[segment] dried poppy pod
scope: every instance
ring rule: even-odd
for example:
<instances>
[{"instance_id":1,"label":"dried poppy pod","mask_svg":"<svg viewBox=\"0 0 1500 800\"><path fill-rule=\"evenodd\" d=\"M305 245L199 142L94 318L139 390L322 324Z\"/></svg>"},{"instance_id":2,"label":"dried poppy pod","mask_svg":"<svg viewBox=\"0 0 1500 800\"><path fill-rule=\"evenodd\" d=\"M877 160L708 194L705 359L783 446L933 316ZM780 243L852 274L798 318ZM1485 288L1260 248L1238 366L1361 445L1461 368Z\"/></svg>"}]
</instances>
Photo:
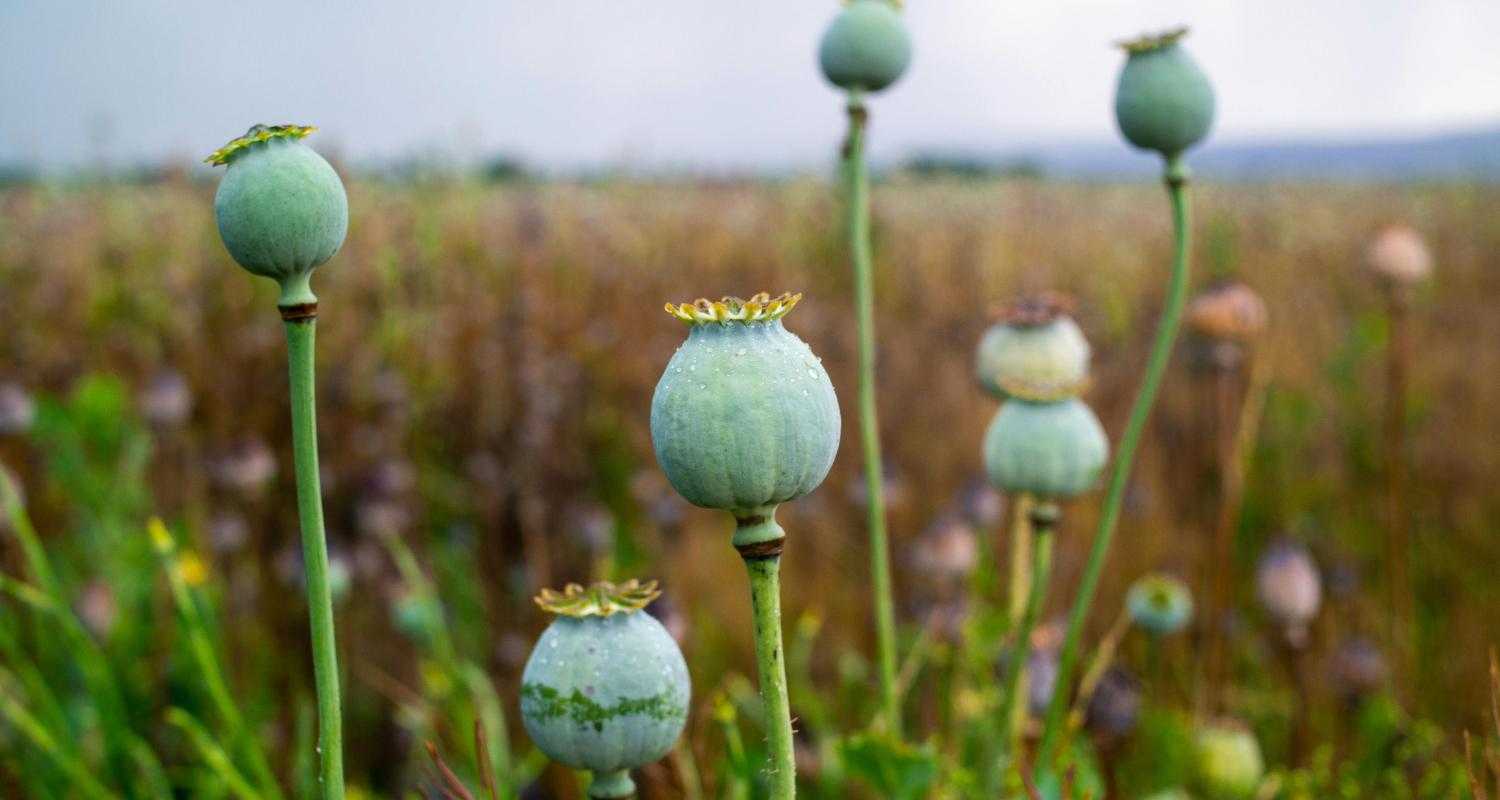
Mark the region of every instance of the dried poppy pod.
<instances>
[{"instance_id":1,"label":"dried poppy pod","mask_svg":"<svg viewBox=\"0 0 1500 800\"><path fill-rule=\"evenodd\" d=\"M1073 301L1061 294L1045 293L1020 300L998 313L996 323L984 333L976 353L976 379L985 390L996 397L1011 397L1037 402L1049 402L1077 396L1087 384L1091 347L1071 315Z\"/></svg>"},{"instance_id":2,"label":"dried poppy pod","mask_svg":"<svg viewBox=\"0 0 1500 800\"><path fill-rule=\"evenodd\" d=\"M1185 321L1193 332L1209 338L1245 342L1256 338L1266 328L1268 315L1265 303L1255 291L1246 284L1236 281L1218 283L1195 297L1187 307Z\"/></svg>"},{"instance_id":3,"label":"dried poppy pod","mask_svg":"<svg viewBox=\"0 0 1500 800\"><path fill-rule=\"evenodd\" d=\"M1321 578L1316 566L1307 550L1300 545L1290 542L1281 542L1272 546L1261 559L1257 568L1256 583L1259 600L1272 618L1282 626L1289 642L1294 646L1300 646L1306 642L1308 626L1316 615L1321 605Z\"/></svg>"},{"instance_id":4,"label":"dried poppy pod","mask_svg":"<svg viewBox=\"0 0 1500 800\"><path fill-rule=\"evenodd\" d=\"M853 0L835 18L823 36L819 49L819 63L826 80L845 90L878 92L895 83L904 73L910 63L912 54L911 40L903 21L897 4L891 0Z\"/></svg>"},{"instance_id":5,"label":"dried poppy pod","mask_svg":"<svg viewBox=\"0 0 1500 800\"><path fill-rule=\"evenodd\" d=\"M1097 483L1108 456L1108 441L1101 424L1091 409L1080 400L1070 399L1052 403L1035 403L1012 398L1002 405L984 438L984 458L989 477L995 487L1011 493L1027 492L1047 500L1067 499L1092 489Z\"/></svg>"},{"instance_id":6,"label":"dried poppy pod","mask_svg":"<svg viewBox=\"0 0 1500 800\"><path fill-rule=\"evenodd\" d=\"M342 245L348 228L347 198L341 180L327 161L300 141L316 129L311 126L285 125L256 125L206 158L207 163L229 167L215 194L215 214L221 238L233 259L249 272L276 280L281 285L280 307L293 307L317 302L308 284L313 269L329 260Z\"/></svg>"},{"instance_id":7,"label":"dried poppy pod","mask_svg":"<svg viewBox=\"0 0 1500 800\"><path fill-rule=\"evenodd\" d=\"M1152 574L1143 577L1134 582L1126 594L1126 606L1132 622L1154 635L1168 635L1179 631L1192 619L1193 603L1190 590L1180 579L1164 574Z\"/></svg>"},{"instance_id":8,"label":"dried poppy pod","mask_svg":"<svg viewBox=\"0 0 1500 800\"><path fill-rule=\"evenodd\" d=\"M1230 721L1219 721L1206 726L1197 733L1195 751L1195 782L1198 789L1204 796L1213 800L1245 800L1253 796L1260 784L1265 771L1264 759L1259 745L1253 733L1241 723Z\"/></svg>"},{"instance_id":9,"label":"dried poppy pod","mask_svg":"<svg viewBox=\"0 0 1500 800\"><path fill-rule=\"evenodd\" d=\"M1117 86L1115 105L1116 119L1122 135L1137 148L1156 151L1171 160L1206 137L1215 116L1215 95L1209 80L1193 58L1180 44L1187 27L1121 43L1128 56Z\"/></svg>"},{"instance_id":10,"label":"dried poppy pod","mask_svg":"<svg viewBox=\"0 0 1500 800\"><path fill-rule=\"evenodd\" d=\"M835 457L841 433L841 417L831 381L820 360L802 340L784 327L782 319L802 297L788 293L774 299L763 293L746 300L737 298L668 305L668 312L689 325L688 337L671 359L653 395L650 424L656 456L671 485L693 505L730 511L738 520L759 519L758 525L741 527L736 534L736 546L780 539L783 535L773 516L777 506L815 490L827 475Z\"/></svg>"},{"instance_id":11,"label":"dried poppy pod","mask_svg":"<svg viewBox=\"0 0 1500 800\"><path fill-rule=\"evenodd\" d=\"M535 599L540 608L558 616L539 639L523 671L519 702L525 730L540 750L557 763L594 773L588 793L591 798L633 798L636 789L628 771L658 761L671 750L685 726L691 694L689 672L677 643L657 618L641 611L659 596L655 581L643 584L633 580L619 585L602 582L587 588L571 583L562 593L546 589Z\"/></svg>"},{"instance_id":12,"label":"dried poppy pod","mask_svg":"<svg viewBox=\"0 0 1500 800\"><path fill-rule=\"evenodd\" d=\"M1367 267L1383 280L1394 286L1402 287L1416 284L1428 279L1432 270L1432 257L1421 235L1407 224L1391 224L1380 229L1372 239L1366 249L1365 260Z\"/></svg>"}]
</instances>

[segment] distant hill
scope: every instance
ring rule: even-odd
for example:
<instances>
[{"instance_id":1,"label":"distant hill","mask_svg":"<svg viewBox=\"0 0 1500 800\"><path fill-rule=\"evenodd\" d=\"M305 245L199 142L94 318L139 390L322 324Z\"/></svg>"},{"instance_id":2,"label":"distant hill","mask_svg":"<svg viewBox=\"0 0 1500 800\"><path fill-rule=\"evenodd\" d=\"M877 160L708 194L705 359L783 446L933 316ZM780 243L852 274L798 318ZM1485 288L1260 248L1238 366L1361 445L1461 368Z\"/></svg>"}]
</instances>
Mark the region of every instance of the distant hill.
<instances>
[{"instance_id":1,"label":"distant hill","mask_svg":"<svg viewBox=\"0 0 1500 800\"><path fill-rule=\"evenodd\" d=\"M1192 157L1192 168L1201 175L1233 180L1349 180L1372 181L1454 180L1500 181L1500 128L1421 137L1368 139L1292 139L1255 142L1212 142ZM1149 176L1158 169L1155 158L1119 144L1071 144L1061 143L988 154L963 151L916 153L901 168L922 174L989 175L1034 175L1087 179L1101 179Z\"/></svg>"}]
</instances>

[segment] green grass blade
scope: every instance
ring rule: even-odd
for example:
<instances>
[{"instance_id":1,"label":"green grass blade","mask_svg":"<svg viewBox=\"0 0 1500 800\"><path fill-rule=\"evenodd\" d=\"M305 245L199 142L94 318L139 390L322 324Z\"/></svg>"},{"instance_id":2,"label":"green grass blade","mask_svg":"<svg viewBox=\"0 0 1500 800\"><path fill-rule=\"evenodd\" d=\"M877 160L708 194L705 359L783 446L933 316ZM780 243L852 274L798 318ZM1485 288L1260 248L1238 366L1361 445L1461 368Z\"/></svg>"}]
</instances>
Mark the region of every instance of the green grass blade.
<instances>
[{"instance_id":1,"label":"green grass blade","mask_svg":"<svg viewBox=\"0 0 1500 800\"><path fill-rule=\"evenodd\" d=\"M206 763L216 776L236 795L244 800L258 800L262 797L235 767L232 760L193 716L180 708L172 708L167 711L167 722L184 732L198 750Z\"/></svg>"},{"instance_id":2,"label":"green grass blade","mask_svg":"<svg viewBox=\"0 0 1500 800\"><path fill-rule=\"evenodd\" d=\"M119 797L97 781L83 763L64 749L42 723L29 713L24 704L14 695L9 687L14 684L14 676L0 667L0 713L13 728L29 741L68 777L80 795L95 800L109 800Z\"/></svg>"}]
</instances>

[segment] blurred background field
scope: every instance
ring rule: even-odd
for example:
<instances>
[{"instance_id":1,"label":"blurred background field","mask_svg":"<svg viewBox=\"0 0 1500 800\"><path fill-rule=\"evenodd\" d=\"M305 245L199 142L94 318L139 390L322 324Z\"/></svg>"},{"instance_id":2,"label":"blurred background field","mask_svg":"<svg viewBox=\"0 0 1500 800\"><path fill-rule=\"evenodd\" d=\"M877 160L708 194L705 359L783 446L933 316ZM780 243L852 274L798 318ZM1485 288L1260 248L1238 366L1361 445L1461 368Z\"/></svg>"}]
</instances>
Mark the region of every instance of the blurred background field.
<instances>
[{"instance_id":1,"label":"blurred background field","mask_svg":"<svg viewBox=\"0 0 1500 800\"><path fill-rule=\"evenodd\" d=\"M662 303L764 290L807 293L787 324L823 356L845 407L846 437L833 473L817 493L786 508L785 602L796 711L814 784L824 735L868 721L871 623L858 451L853 439L854 329L837 200L822 180L776 181L350 181L351 234L341 253L320 272L319 410L331 546L348 580L338 611L350 784L389 797L431 782L421 742L431 739L462 764L474 716L510 735L522 784L541 766L514 720L517 674L545 618L528 600L540 587L593 578L660 578L667 597L656 609L682 638L696 689L687 742L709 794L732 769L714 700L748 714L747 743L755 748L747 592L724 519L677 499L653 462L647 420L651 389L684 332ZM1271 324L1250 355L1263 371L1264 402L1233 547L1232 679L1225 710L1254 724L1273 766L1287 766L1299 707L1318 747L1294 755L1302 766L1354 756L1372 724L1447 766L1442 777L1412 776L1458 793L1463 731L1489 730L1488 648L1500 639L1499 496L1500 320L1500 189L1488 184L1214 184L1197 187L1195 289L1232 277L1262 293ZM172 176L156 183L32 184L0 190L0 460L13 475L68 603L119 677L125 716L166 759L174 782L202 772L184 728L161 724L169 706L212 718L213 702L189 675L196 654L166 576L182 575L230 687L277 774L306 781L311 695L289 445L283 346L270 282L251 281L229 261L213 229L212 185ZM904 652L914 652L908 701L916 741L957 726L986 689L960 668L985 606L1003 596L1004 502L982 488L979 441L995 407L973 384L972 352L995 307L1021 293L1053 288L1076 296L1080 323L1095 346L1095 382L1086 397L1117 436L1160 303L1171 239L1157 185L931 178L895 173L875 189L881 410ZM1217 508L1213 390L1181 343L1133 482L1092 628L1095 639L1117 615L1125 588L1146 571L1165 570L1201 587ZM1407 221L1428 238L1436 273L1413 300L1409 486L1415 613L1395 626L1410 633L1410 666L1386 645L1382 422L1387 325L1382 292L1360 262L1370 234L1390 221ZM89 669L13 591L0 601L7 697L36 696L33 680L52 686L59 708L30 711L74 734L86 760L101 748L81 700ZM1254 561L1279 539L1302 541L1317 558L1326 595L1304 660L1289 673L1255 597ZM1067 510L1047 619L1065 614L1093 525L1095 497ZM1145 708L1192 706L1198 632L1167 645L1173 669L1146 675ZM35 753L13 728L0 727L0 795L34 796ZM680 796L682 756L648 776L648 797ZM5 575L37 581L16 535L0 539ZM180 551L163 563L146 532L152 514L165 520ZM1126 774L1136 728L1098 741ZM532 796L572 797L568 775L551 773ZM1123 665L1144 673L1141 649L1127 641ZM853 783L825 796L861 796Z\"/></svg>"}]
</instances>

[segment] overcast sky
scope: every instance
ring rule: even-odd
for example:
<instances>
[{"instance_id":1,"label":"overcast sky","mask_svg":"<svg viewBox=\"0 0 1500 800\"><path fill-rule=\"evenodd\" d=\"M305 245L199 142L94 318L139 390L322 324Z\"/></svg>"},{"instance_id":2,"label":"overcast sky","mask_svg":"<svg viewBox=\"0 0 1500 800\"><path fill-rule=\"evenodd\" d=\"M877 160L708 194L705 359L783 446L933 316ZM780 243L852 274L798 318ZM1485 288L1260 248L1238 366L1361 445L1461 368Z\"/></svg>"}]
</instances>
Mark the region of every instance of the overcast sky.
<instances>
[{"instance_id":1,"label":"overcast sky","mask_svg":"<svg viewBox=\"0 0 1500 800\"><path fill-rule=\"evenodd\" d=\"M313 144L361 160L440 152L468 158L504 150L538 165L563 168L611 163L653 166L780 167L826 163L843 126L838 99L816 74L815 43L838 4L832 0L430 0L236 0L0 0L0 160L67 167L105 158L114 163L200 157L256 121L313 123L322 127ZM1119 38L1180 23L1194 27L1188 43L1218 86L1220 141L1307 135L1388 135L1450 130L1500 123L1500 2L1485 0L907 0L916 53L908 78L874 102L874 150L888 157L925 147L1004 151L1043 141L1113 142L1110 100L1121 55L1109 45Z\"/></svg>"}]
</instances>

